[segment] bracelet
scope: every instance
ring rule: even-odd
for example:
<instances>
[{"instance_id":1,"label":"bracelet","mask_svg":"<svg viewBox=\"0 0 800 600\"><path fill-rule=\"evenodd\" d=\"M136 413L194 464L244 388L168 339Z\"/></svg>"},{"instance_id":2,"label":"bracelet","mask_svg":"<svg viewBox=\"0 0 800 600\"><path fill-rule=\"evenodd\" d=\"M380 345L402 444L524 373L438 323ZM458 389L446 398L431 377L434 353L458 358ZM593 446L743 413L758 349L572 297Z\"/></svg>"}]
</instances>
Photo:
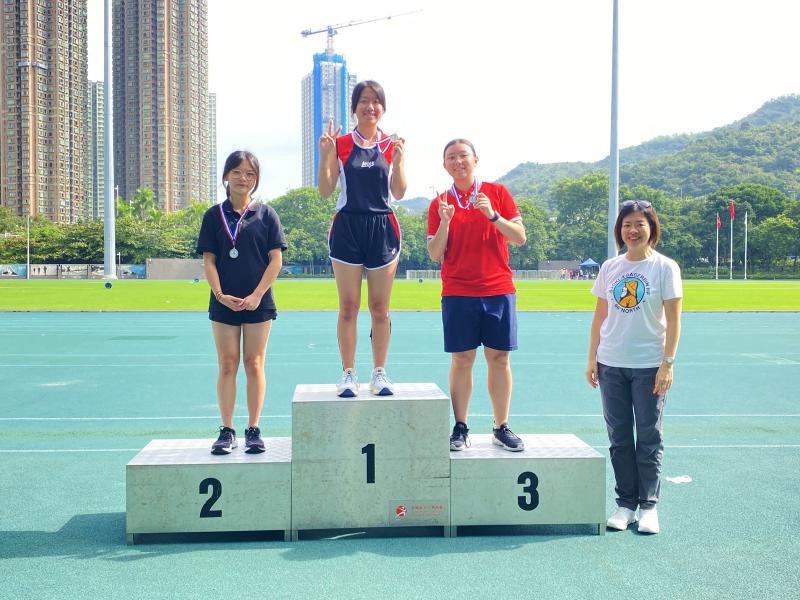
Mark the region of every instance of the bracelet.
<instances>
[{"instance_id":1,"label":"bracelet","mask_svg":"<svg viewBox=\"0 0 800 600\"><path fill-rule=\"evenodd\" d=\"M219 290L214 291L214 296L217 301L221 300L220 299L220 298L223 294L222 290L221 289Z\"/></svg>"},{"instance_id":2,"label":"bracelet","mask_svg":"<svg viewBox=\"0 0 800 600\"><path fill-rule=\"evenodd\" d=\"M500 215L496 210L494 213L494 216L488 219L489 221L493 223L498 221L500 219Z\"/></svg>"}]
</instances>

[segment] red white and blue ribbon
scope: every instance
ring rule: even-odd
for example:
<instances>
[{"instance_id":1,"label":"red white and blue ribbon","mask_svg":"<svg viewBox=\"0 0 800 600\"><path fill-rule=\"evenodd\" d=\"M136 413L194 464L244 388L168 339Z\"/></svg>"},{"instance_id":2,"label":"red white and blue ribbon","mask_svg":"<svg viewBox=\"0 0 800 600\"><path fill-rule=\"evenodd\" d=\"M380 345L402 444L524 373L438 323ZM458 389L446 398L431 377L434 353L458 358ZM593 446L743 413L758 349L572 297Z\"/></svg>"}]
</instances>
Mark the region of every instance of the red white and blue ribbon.
<instances>
[{"instance_id":1,"label":"red white and blue ribbon","mask_svg":"<svg viewBox=\"0 0 800 600\"><path fill-rule=\"evenodd\" d=\"M476 201L481 184L481 182L475 178L474 181L471 193L470 192L466 203L462 203L460 195L456 187L454 182L449 191L454 197L461 208L468 210L472 208Z\"/></svg>"},{"instance_id":2,"label":"red white and blue ribbon","mask_svg":"<svg viewBox=\"0 0 800 600\"><path fill-rule=\"evenodd\" d=\"M377 146L380 152L384 154L393 141L392 137L385 134L379 129L377 131L377 138L374 142L367 139L359 132L357 128L354 128L353 135L359 140L359 145L370 148Z\"/></svg>"},{"instance_id":3,"label":"red white and blue ribbon","mask_svg":"<svg viewBox=\"0 0 800 600\"><path fill-rule=\"evenodd\" d=\"M223 225L232 245L233 249L235 249L236 243L236 239L239 233L240 226L245 216L251 209L254 202L250 202L242 213L241 217L238 219L232 231L229 224L229 223L224 213L223 207L223 203L218 204L220 214Z\"/></svg>"}]
</instances>

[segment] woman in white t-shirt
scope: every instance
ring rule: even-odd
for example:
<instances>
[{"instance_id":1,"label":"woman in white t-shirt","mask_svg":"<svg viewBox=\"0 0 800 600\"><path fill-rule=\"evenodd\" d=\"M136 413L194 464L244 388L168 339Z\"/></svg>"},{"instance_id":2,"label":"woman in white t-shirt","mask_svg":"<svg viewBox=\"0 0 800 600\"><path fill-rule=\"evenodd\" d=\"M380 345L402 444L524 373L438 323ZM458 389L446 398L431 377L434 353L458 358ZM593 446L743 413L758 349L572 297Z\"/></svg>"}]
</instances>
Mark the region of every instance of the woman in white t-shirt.
<instances>
[{"instance_id":1,"label":"woman in white t-shirt","mask_svg":"<svg viewBox=\"0 0 800 600\"><path fill-rule=\"evenodd\" d=\"M673 382L673 365L680 335L682 286L678 264L654 250L660 238L660 227L657 215L650 202L641 200L624 201L613 230L618 248L626 247L626 253L607 261L602 265L591 292L598 297L591 329L586 380L591 386L600 388L610 445L610 456L616 479L617 509L607 522L607 527L623 530L637 520L635 509L639 509L639 533L658 533L660 529L656 507L660 494L660 476L663 453L662 418L666 395Z\"/></svg>"}]
</instances>

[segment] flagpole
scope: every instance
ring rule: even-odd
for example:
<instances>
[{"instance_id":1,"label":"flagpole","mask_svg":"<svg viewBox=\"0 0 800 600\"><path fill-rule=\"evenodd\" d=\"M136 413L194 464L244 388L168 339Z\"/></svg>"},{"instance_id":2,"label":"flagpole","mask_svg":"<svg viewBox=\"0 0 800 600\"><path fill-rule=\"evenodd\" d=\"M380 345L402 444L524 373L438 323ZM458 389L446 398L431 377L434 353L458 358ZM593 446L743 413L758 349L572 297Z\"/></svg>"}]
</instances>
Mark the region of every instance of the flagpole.
<instances>
[{"instance_id":1,"label":"flagpole","mask_svg":"<svg viewBox=\"0 0 800 600\"><path fill-rule=\"evenodd\" d=\"M719 217L719 213L717 213L716 239L716 247L715 270L715 280L719 279L718 273L719 261L719 223L720 219Z\"/></svg>"},{"instance_id":2,"label":"flagpole","mask_svg":"<svg viewBox=\"0 0 800 600\"><path fill-rule=\"evenodd\" d=\"M746 210L744 223L745 225L745 234L744 257L744 279L747 280L747 253L748 231L748 213Z\"/></svg>"},{"instance_id":3,"label":"flagpole","mask_svg":"<svg viewBox=\"0 0 800 600\"><path fill-rule=\"evenodd\" d=\"M612 258L618 255L615 239L614 228L618 210L619 198L619 160L618 137L618 38L619 21L618 16L619 9L618 0L613 0L612 43L611 96L611 119L610 142L609 171L608 221L607 238L607 258Z\"/></svg>"},{"instance_id":4,"label":"flagpole","mask_svg":"<svg viewBox=\"0 0 800 600\"><path fill-rule=\"evenodd\" d=\"M730 225L730 260L729 279L732 280L733 270L733 222L734 218L731 214Z\"/></svg>"}]
</instances>

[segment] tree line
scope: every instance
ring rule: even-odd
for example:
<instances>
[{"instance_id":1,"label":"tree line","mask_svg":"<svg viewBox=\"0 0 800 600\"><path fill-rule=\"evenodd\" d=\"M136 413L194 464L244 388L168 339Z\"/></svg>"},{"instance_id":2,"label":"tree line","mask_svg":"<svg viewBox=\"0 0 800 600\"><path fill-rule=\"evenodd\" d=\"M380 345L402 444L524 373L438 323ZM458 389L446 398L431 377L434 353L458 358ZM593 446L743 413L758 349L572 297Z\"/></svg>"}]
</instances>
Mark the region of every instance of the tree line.
<instances>
[{"instance_id":1,"label":"tree line","mask_svg":"<svg viewBox=\"0 0 800 600\"><path fill-rule=\"evenodd\" d=\"M717 212L723 224L719 230L720 266L727 270L730 239L729 202L734 201L734 273L742 273L744 256L744 216L748 214L748 272L754 276L800 277L796 258L800 252L800 203L775 188L753 182L720 187L706 196L683 198L646 186L620 186L620 201L631 199L649 200L657 210L662 224L661 252L676 259L688 276L710 276L714 266ZM590 257L601 263L606 254L608 188L608 174L597 172L559 179L551 188L552 208L544 207L538 198L516 197L528 235L527 245L511 248L511 264L514 269L536 269L545 260L583 260ZM209 205L198 203L167 215L156 208L152 190L139 190L130 201L118 199L115 237L122 262L140 264L148 258L195 258L194 249L202 217ZM297 188L270 202L281 218L288 244L283 263L307 266L310 271L328 262L327 236L335 206L335 197L322 199L315 188ZM38 215L30 220L31 263L103 263L103 220L88 221L70 225L57 225ZM427 213L412 213L399 206L396 211L402 232L401 269L437 269L427 255ZM26 258L25 220L13 215L8 209L0 209L0 263L24 263Z\"/></svg>"}]
</instances>

